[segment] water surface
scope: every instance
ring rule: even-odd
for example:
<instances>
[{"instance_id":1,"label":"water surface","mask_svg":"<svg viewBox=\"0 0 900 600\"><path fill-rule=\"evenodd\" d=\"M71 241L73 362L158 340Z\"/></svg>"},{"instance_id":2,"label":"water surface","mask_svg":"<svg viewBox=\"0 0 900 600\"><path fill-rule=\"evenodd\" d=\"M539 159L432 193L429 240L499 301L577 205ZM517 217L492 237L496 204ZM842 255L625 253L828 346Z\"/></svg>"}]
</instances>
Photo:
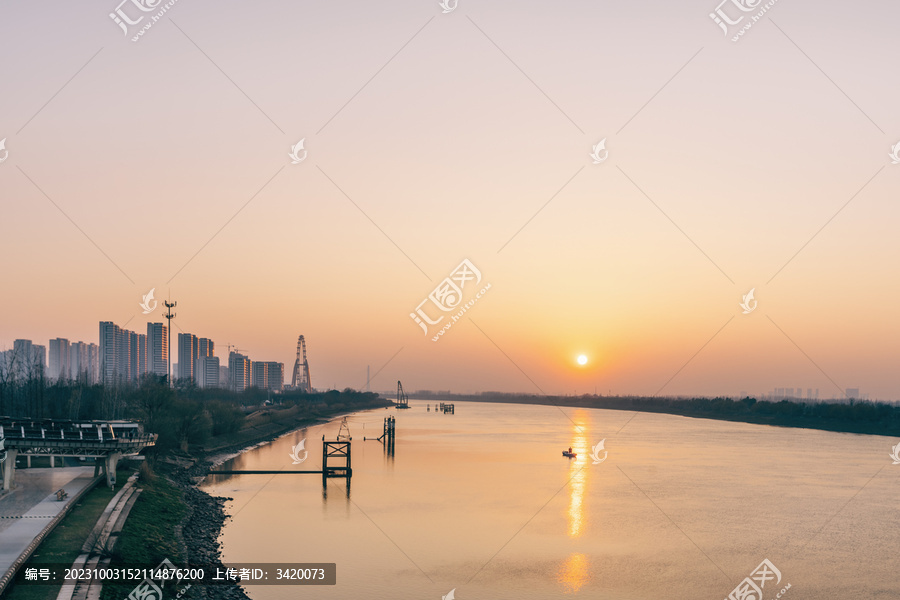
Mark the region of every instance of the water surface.
<instances>
[{"instance_id":1,"label":"water surface","mask_svg":"<svg viewBox=\"0 0 900 600\"><path fill-rule=\"evenodd\" d=\"M233 497L222 539L225 562L337 562L337 586L255 586L247 588L254 600L396 598L439 599L455 587L457 600L542 600L553 598L659 599L664 598L724 598L767 557L782 573L781 585L768 584L763 597L768 600L790 583L785 599L900 598L897 566L900 555L900 465L892 465L888 453L897 440L882 437L784 428L623 411L486 403L456 402L456 414L426 412L428 402L412 400L410 410L370 410L350 416L353 476L349 499L343 479L330 480L325 496L318 475L246 475L209 477L204 487L209 493ZM233 458L221 469L319 469L323 435L334 440L341 420L295 432ZM379 442L362 440L380 434L384 416L397 416L396 455L388 456ZM290 448L306 437L309 458L300 466L291 465ZM608 456L598 465L589 458L590 448L604 439ZM562 458L561 451L571 446L578 457Z\"/></svg>"}]
</instances>

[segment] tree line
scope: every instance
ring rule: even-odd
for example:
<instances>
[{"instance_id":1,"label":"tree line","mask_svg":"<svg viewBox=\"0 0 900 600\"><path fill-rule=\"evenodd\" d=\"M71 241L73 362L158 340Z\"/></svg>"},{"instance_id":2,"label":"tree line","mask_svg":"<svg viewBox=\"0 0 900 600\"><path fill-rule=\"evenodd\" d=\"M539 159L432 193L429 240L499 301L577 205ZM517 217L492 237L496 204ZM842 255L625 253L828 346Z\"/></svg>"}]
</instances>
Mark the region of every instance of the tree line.
<instances>
[{"instance_id":1,"label":"tree line","mask_svg":"<svg viewBox=\"0 0 900 600\"><path fill-rule=\"evenodd\" d=\"M237 433L245 423L246 415L264 405L271 395L279 409L300 406L299 417L324 415L339 410L370 406L378 400L378 394L347 389L308 393L300 391L286 391L272 395L266 390L252 388L239 392L217 388L198 388L192 379L176 379L170 387L165 376L146 374L137 382L107 383L89 383L84 377L49 382L39 362L33 369L10 369L0 361L0 415L14 418L76 420L103 420L126 419L142 422L145 432L159 434L157 448L163 450L204 443L209 437Z\"/></svg>"}]
</instances>

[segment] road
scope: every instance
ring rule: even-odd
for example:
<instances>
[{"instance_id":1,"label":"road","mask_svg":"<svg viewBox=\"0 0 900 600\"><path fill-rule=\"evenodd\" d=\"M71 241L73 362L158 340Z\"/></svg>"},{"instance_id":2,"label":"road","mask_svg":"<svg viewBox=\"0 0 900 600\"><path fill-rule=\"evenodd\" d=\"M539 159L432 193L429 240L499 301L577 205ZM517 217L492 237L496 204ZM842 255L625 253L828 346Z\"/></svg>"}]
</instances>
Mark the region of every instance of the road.
<instances>
[{"instance_id":1,"label":"road","mask_svg":"<svg viewBox=\"0 0 900 600\"><path fill-rule=\"evenodd\" d=\"M73 467L20 469L16 474L16 488L0 497L0 579L6 573L21 554L51 521L58 514L70 503L77 494L93 480L94 467ZM55 492L61 488L65 489L69 496L65 501L57 501Z\"/></svg>"}]
</instances>

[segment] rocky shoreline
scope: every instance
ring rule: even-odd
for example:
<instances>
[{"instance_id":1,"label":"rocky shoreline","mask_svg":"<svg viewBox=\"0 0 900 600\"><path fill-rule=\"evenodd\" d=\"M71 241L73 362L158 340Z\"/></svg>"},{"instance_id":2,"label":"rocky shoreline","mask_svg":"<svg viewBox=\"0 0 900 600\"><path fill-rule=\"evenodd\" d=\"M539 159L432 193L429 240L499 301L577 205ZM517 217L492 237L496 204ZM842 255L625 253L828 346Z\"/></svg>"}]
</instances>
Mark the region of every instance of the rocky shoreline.
<instances>
[{"instance_id":1,"label":"rocky shoreline","mask_svg":"<svg viewBox=\"0 0 900 600\"><path fill-rule=\"evenodd\" d=\"M339 413L332 416L314 419L292 426L284 431L233 445L219 448L211 452L198 452L194 455L184 455L163 458L157 461L156 468L160 475L164 475L180 488L187 512L181 526L182 553L189 564L225 567L222 563L220 535L225 522L230 516L225 513L225 503L233 498L213 496L196 487L215 465L211 458L236 453L276 439L294 430L326 422L337 417ZM207 598L219 600L251 600L241 585L198 586L191 589L187 595L192 598ZM384 405L356 409L380 408Z\"/></svg>"},{"instance_id":2,"label":"rocky shoreline","mask_svg":"<svg viewBox=\"0 0 900 600\"><path fill-rule=\"evenodd\" d=\"M214 497L196 487L196 481L207 474L212 463L205 458L201 458L188 468L175 466L167 476L181 489L187 513L182 523L181 530L184 556L189 564L222 566L220 535L223 526L228 516L224 511L225 503L232 499L225 497ZM243 600L251 600L240 586L236 585L198 586L191 590L190 597Z\"/></svg>"}]
</instances>

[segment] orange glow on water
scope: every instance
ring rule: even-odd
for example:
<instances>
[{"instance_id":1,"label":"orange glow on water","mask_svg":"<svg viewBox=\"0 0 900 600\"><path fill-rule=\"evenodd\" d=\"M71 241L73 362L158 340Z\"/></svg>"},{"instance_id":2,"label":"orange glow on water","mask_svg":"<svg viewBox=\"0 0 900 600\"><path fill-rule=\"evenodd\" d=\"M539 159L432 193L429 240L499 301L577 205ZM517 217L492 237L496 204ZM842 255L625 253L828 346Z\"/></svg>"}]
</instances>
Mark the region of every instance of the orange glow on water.
<instances>
[{"instance_id":1,"label":"orange glow on water","mask_svg":"<svg viewBox=\"0 0 900 600\"><path fill-rule=\"evenodd\" d=\"M558 573L557 581L565 587L565 593L577 593L591 578L589 561L586 555L581 553L574 553L565 560Z\"/></svg>"},{"instance_id":2,"label":"orange glow on water","mask_svg":"<svg viewBox=\"0 0 900 600\"><path fill-rule=\"evenodd\" d=\"M569 475L571 479L569 485L570 490L567 514L568 526L568 534L570 538L577 538L582 534L585 524L585 516L584 503L588 472L586 468L588 455L588 442L584 423L585 410L580 410L575 413L574 422L572 426L573 436L571 444L572 449L576 454L576 458L570 460Z\"/></svg>"}]
</instances>

